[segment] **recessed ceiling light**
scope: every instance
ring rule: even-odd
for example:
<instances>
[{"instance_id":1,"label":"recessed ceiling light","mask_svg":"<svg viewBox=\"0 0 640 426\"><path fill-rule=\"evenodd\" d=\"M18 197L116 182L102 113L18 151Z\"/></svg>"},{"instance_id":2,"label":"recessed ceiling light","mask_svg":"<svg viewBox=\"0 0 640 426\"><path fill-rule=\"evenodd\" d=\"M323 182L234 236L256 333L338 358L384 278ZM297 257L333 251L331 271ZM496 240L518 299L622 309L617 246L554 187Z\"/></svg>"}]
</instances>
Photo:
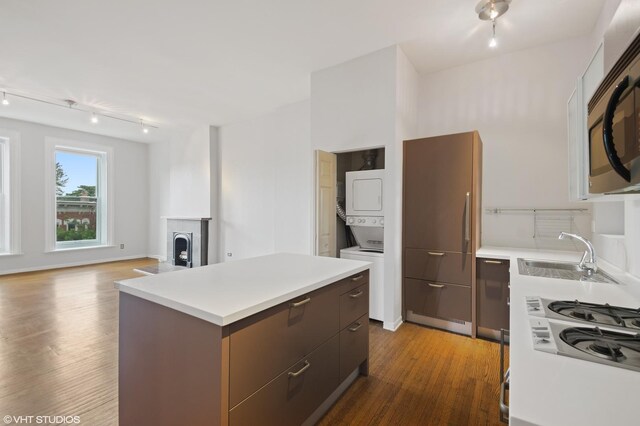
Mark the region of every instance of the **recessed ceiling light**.
<instances>
[{"instance_id":1,"label":"recessed ceiling light","mask_svg":"<svg viewBox=\"0 0 640 426\"><path fill-rule=\"evenodd\" d=\"M91 119L91 123L96 124L100 121L99 120L98 117L95 112L93 113L92 114Z\"/></svg>"}]
</instances>

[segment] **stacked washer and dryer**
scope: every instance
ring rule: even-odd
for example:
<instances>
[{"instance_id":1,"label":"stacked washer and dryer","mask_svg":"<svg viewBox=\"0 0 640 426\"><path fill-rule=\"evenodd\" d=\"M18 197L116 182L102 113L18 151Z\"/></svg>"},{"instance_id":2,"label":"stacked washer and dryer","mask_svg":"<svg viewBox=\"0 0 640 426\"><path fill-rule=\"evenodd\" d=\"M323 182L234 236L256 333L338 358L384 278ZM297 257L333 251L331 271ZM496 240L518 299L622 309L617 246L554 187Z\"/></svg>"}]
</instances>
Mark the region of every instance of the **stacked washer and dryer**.
<instances>
[{"instance_id":1,"label":"stacked washer and dryer","mask_svg":"<svg viewBox=\"0 0 640 426\"><path fill-rule=\"evenodd\" d=\"M371 319L383 321L384 243L384 204L383 195L384 169L347 172L345 186L346 222L349 226L356 240L358 246L343 249L339 252L341 258L360 260L372 262L372 266L370 270L370 303L369 314Z\"/></svg>"}]
</instances>

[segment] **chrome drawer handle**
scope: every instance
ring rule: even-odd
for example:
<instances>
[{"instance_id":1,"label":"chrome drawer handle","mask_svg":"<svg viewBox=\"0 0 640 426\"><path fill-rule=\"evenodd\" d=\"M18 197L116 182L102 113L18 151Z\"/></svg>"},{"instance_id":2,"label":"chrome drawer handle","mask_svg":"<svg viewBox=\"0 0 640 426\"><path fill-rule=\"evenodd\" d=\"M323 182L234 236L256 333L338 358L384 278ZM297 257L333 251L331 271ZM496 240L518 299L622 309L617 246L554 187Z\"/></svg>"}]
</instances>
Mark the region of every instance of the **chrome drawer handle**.
<instances>
[{"instance_id":1,"label":"chrome drawer handle","mask_svg":"<svg viewBox=\"0 0 640 426\"><path fill-rule=\"evenodd\" d=\"M297 377L304 373L306 370L310 368L310 364L309 362L305 360L304 362L305 364L301 369L296 372L288 372L288 376L291 377Z\"/></svg>"},{"instance_id":2,"label":"chrome drawer handle","mask_svg":"<svg viewBox=\"0 0 640 426\"><path fill-rule=\"evenodd\" d=\"M356 325L347 329L351 332L355 332L362 327L362 324L360 322L356 322L355 324Z\"/></svg>"},{"instance_id":3,"label":"chrome drawer handle","mask_svg":"<svg viewBox=\"0 0 640 426\"><path fill-rule=\"evenodd\" d=\"M305 298L305 299L298 302L296 302L290 303L290 307L294 308L299 307L308 303L312 300L311 299L310 297Z\"/></svg>"},{"instance_id":4,"label":"chrome drawer handle","mask_svg":"<svg viewBox=\"0 0 640 426\"><path fill-rule=\"evenodd\" d=\"M364 275L360 274L362 275L359 275L355 277L351 278L351 282L352 280L353 282L361 280L364 276Z\"/></svg>"},{"instance_id":5,"label":"chrome drawer handle","mask_svg":"<svg viewBox=\"0 0 640 426\"><path fill-rule=\"evenodd\" d=\"M441 285L430 283L428 283L429 286L435 288L443 288L444 286L445 285Z\"/></svg>"},{"instance_id":6,"label":"chrome drawer handle","mask_svg":"<svg viewBox=\"0 0 640 426\"><path fill-rule=\"evenodd\" d=\"M443 256L446 254L443 252L426 252L431 256Z\"/></svg>"},{"instance_id":7,"label":"chrome drawer handle","mask_svg":"<svg viewBox=\"0 0 640 426\"><path fill-rule=\"evenodd\" d=\"M352 298L356 298L360 297L363 293L363 291L361 290L356 293L349 294L349 297Z\"/></svg>"},{"instance_id":8,"label":"chrome drawer handle","mask_svg":"<svg viewBox=\"0 0 640 426\"><path fill-rule=\"evenodd\" d=\"M503 262L502 261L494 260L484 260L484 263L489 264L503 264Z\"/></svg>"}]
</instances>

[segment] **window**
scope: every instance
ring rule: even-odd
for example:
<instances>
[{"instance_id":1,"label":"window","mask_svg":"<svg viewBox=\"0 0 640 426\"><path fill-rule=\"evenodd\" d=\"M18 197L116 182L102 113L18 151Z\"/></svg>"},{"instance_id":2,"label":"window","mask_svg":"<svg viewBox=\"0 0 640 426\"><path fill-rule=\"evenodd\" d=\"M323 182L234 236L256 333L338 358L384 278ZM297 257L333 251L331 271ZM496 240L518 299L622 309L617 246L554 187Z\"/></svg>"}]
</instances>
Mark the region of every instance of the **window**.
<instances>
[{"instance_id":1,"label":"window","mask_svg":"<svg viewBox=\"0 0 640 426\"><path fill-rule=\"evenodd\" d=\"M0 253L8 253L10 244L9 238L10 232L9 222L10 214L10 204L9 195L10 191L9 184L9 165L8 161L9 157L8 146L8 142L6 138L0 138Z\"/></svg>"},{"instance_id":2,"label":"window","mask_svg":"<svg viewBox=\"0 0 640 426\"><path fill-rule=\"evenodd\" d=\"M20 254L20 175L19 170L20 156L19 133L5 129L0 129L0 254L4 255L11 254Z\"/></svg>"},{"instance_id":3,"label":"window","mask_svg":"<svg viewBox=\"0 0 640 426\"><path fill-rule=\"evenodd\" d=\"M76 142L48 139L47 157L49 166L47 186L52 200L47 229L49 250L58 250L104 246L109 245L111 240L110 212L109 203L111 198L109 180L111 173L109 173L111 152L109 148L97 147Z\"/></svg>"}]
</instances>

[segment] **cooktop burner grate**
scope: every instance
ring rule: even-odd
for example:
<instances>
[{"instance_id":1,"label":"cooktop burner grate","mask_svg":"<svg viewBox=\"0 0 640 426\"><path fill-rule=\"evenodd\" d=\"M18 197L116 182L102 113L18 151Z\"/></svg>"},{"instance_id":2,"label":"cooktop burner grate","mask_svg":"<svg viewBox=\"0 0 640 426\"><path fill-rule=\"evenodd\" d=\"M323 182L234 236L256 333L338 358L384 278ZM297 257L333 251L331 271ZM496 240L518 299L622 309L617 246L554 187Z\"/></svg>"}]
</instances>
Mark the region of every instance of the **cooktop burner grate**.
<instances>
[{"instance_id":1,"label":"cooktop burner grate","mask_svg":"<svg viewBox=\"0 0 640 426\"><path fill-rule=\"evenodd\" d=\"M592 328L582 327L570 327L562 330L559 334L560 338L569 345L585 353L612 361L618 363L627 363L636 367L640 367L640 334L632 334L600 329L597 327Z\"/></svg>"},{"instance_id":2,"label":"cooktop burner grate","mask_svg":"<svg viewBox=\"0 0 640 426\"><path fill-rule=\"evenodd\" d=\"M576 301L556 301L549 303L548 308L552 311L560 315L584 321L633 329L635 330L640 329L640 309L635 309L613 306L606 304L596 304Z\"/></svg>"}]
</instances>

